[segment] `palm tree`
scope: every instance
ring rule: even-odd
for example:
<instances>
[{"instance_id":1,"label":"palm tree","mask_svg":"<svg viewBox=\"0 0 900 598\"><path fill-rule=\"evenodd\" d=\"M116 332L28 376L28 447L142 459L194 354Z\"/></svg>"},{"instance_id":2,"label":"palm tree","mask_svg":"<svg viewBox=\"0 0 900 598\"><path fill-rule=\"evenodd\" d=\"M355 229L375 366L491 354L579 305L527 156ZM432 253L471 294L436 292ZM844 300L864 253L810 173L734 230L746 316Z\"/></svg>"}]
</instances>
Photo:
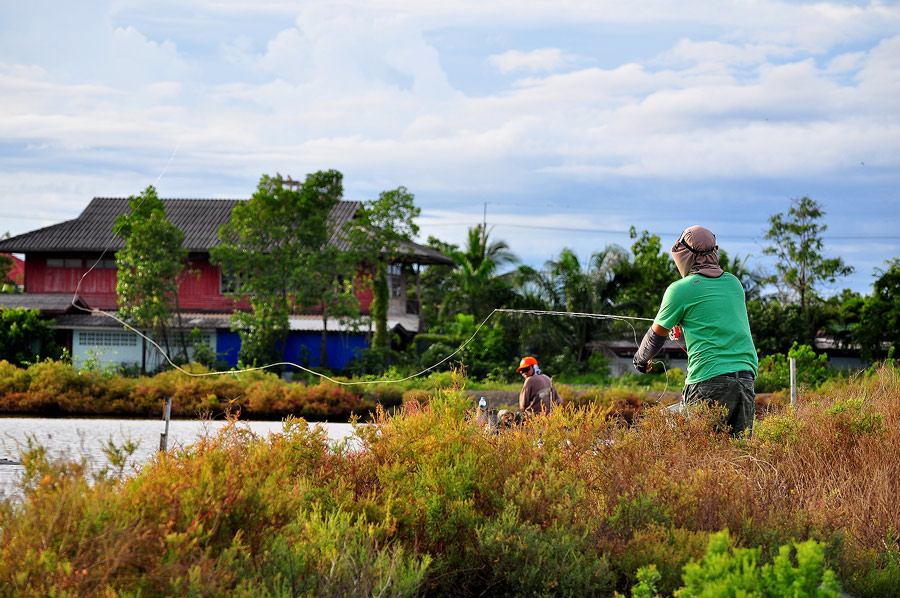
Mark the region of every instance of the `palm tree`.
<instances>
[{"instance_id":1,"label":"palm tree","mask_svg":"<svg viewBox=\"0 0 900 598\"><path fill-rule=\"evenodd\" d=\"M628 261L628 254L623 248L613 245L592 254L586 268L582 266L576 254L570 248L564 248L558 258L547 262L539 282L546 302L555 310L587 314L606 314L614 312L622 280L615 274L619 265ZM595 340L601 330L610 328L611 320L592 319L581 317L555 318L551 326L556 332L557 339L573 349L577 362L585 361L588 354L590 341Z\"/></svg>"},{"instance_id":2,"label":"palm tree","mask_svg":"<svg viewBox=\"0 0 900 598\"><path fill-rule=\"evenodd\" d=\"M445 310L462 311L483 318L494 309L501 306L513 294L510 276L498 274L503 266L517 263L518 259L505 241L489 241L490 232L478 225L469 229L464 249L454 251L449 255L459 267L453 271L454 288L448 295L444 305Z\"/></svg>"}]
</instances>

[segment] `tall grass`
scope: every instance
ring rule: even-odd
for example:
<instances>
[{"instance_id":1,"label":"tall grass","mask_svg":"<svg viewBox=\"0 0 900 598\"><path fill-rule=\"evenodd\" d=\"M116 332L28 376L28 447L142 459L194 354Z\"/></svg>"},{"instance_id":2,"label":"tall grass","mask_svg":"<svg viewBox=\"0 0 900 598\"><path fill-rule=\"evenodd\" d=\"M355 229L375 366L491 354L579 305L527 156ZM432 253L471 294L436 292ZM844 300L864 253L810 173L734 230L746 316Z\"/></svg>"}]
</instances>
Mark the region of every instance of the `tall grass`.
<instances>
[{"instance_id":1,"label":"tall grass","mask_svg":"<svg viewBox=\"0 0 900 598\"><path fill-rule=\"evenodd\" d=\"M571 406L499 435L487 435L469 416L461 379L452 380L426 404L410 401L394 416L378 411L374 426L358 426L356 441L331 447L324 433L298 420L286 420L281 432L262 439L235 422L215 436L158 457L137 471L120 477L115 467L91 480L83 463L52 462L37 445L25 451L24 501L0 504L0 596L605 596L628 591L653 564L655 590L668 596L685 583L681 575L690 561L703 558L712 535L727 528L732 544L757 549L761 563L779 563L786 545L813 540L823 544L825 562L854 597L900 595L900 516L893 504L900 488L900 379L891 365L805 398L799 410L777 409L757 425L753 438L737 440L714 432L715 414L697 412L687 417L655 409L642 409L630 426L607 417L607 409L595 405Z\"/></svg>"}]
</instances>

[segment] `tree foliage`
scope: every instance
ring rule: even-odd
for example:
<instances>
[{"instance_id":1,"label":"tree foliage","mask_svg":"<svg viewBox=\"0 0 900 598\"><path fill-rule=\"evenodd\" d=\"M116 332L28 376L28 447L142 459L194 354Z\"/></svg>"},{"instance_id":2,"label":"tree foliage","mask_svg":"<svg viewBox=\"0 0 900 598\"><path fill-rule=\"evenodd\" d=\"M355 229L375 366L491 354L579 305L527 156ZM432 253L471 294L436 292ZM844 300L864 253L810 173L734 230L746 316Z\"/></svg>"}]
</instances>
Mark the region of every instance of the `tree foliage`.
<instances>
[{"instance_id":1,"label":"tree foliage","mask_svg":"<svg viewBox=\"0 0 900 598\"><path fill-rule=\"evenodd\" d=\"M14 265L12 257L4 253L0 253L0 292L7 293L15 292L15 282L13 279L12 269ZM9 233L7 232L0 236L0 239L4 239L9 237Z\"/></svg>"},{"instance_id":2,"label":"tree foliage","mask_svg":"<svg viewBox=\"0 0 900 598\"><path fill-rule=\"evenodd\" d=\"M582 265L574 251L565 247L557 257L545 263L544 270L538 278L544 299L551 310L585 314L615 314L619 310L618 299L623 290L623 277L616 272L628 263L629 256L624 248L613 245L592 254L586 265ZM575 363L580 363L586 360L590 352L590 345L611 329L613 320L578 317L566 318L555 318L545 323L545 327L556 331L559 345L571 348Z\"/></svg>"},{"instance_id":3,"label":"tree foliage","mask_svg":"<svg viewBox=\"0 0 900 598\"><path fill-rule=\"evenodd\" d=\"M12 308L0 307L0 361L5 360L15 365L23 365L43 358L58 359L63 353L54 341L54 333L40 317L39 310L29 310L21 308Z\"/></svg>"},{"instance_id":4,"label":"tree foliage","mask_svg":"<svg viewBox=\"0 0 900 598\"><path fill-rule=\"evenodd\" d=\"M129 197L130 214L122 214L116 220L113 231L125 241L125 249L116 252L118 271L116 287L120 315L138 328L154 330L163 342L167 354L171 354L170 321L173 313L180 317L178 306L178 280L185 268L187 252L183 247L184 233L168 221L163 202L159 199L154 186L148 186L141 195ZM187 358L183 337L181 344L183 357Z\"/></svg>"},{"instance_id":5,"label":"tree foliage","mask_svg":"<svg viewBox=\"0 0 900 598\"><path fill-rule=\"evenodd\" d=\"M232 323L242 337L241 360L250 365L280 361L289 329L289 316L324 304L335 305L338 300L352 302L352 289L340 282L340 275L350 260L339 259L329 243L335 235L342 235L330 218L331 209L340 201L342 193L342 175L337 170L310 173L298 189L285 188L281 180L263 175L251 199L234 207L230 221L219 229L220 246L211 249L211 259L234 284L232 296L249 304L250 310L236 312ZM351 280L355 272L345 273L344 280Z\"/></svg>"},{"instance_id":6,"label":"tree foliage","mask_svg":"<svg viewBox=\"0 0 900 598\"><path fill-rule=\"evenodd\" d=\"M630 237L635 240L631 248L634 261L617 263L616 274L621 279L622 290L620 301L624 313L638 317L651 318L655 316L666 288L680 277L677 267L667 253L663 251L659 236L650 234L646 229L639 236L634 226L630 228Z\"/></svg>"},{"instance_id":7,"label":"tree foliage","mask_svg":"<svg viewBox=\"0 0 900 598\"><path fill-rule=\"evenodd\" d=\"M818 222L826 214L817 202L805 196L799 199L791 199L791 206L787 212L771 216L765 238L773 243L763 253L777 257L775 268L777 272L766 279L799 300L801 311L804 318L806 339L811 340L813 332L810 319L810 303L815 298L818 284L824 282L832 283L839 277L853 273L853 267L845 265L841 258L825 258L822 253L824 246L821 234L827 230L827 226Z\"/></svg>"},{"instance_id":8,"label":"tree foliage","mask_svg":"<svg viewBox=\"0 0 900 598\"><path fill-rule=\"evenodd\" d=\"M873 360L882 359L890 355L898 355L900 350L900 257L887 261L887 270L875 270L878 277L873 286L873 294L865 299L859 314L860 321L855 336L861 347L865 357Z\"/></svg>"},{"instance_id":9,"label":"tree foliage","mask_svg":"<svg viewBox=\"0 0 900 598\"><path fill-rule=\"evenodd\" d=\"M454 249L449 253L458 266L450 275L453 283L448 294L443 303L444 312L449 316L459 312L473 315L476 319L480 320L512 298L512 276L504 276L503 267L515 264L519 261L506 242L491 240L490 231L485 229L480 225L468 229L465 246L460 250Z\"/></svg>"},{"instance_id":10,"label":"tree foliage","mask_svg":"<svg viewBox=\"0 0 900 598\"><path fill-rule=\"evenodd\" d=\"M387 322L389 295L386 267L392 263L403 263L410 249L409 243L418 235L419 227L414 220L421 214L421 209L415 205L414 195L405 187L401 186L395 189L382 192L377 199L366 201L354 225L354 231L351 235L351 244L356 248L359 255L359 263L368 264L376 270L373 279L373 299L370 311L376 327L372 344L383 349L389 346Z\"/></svg>"}]
</instances>

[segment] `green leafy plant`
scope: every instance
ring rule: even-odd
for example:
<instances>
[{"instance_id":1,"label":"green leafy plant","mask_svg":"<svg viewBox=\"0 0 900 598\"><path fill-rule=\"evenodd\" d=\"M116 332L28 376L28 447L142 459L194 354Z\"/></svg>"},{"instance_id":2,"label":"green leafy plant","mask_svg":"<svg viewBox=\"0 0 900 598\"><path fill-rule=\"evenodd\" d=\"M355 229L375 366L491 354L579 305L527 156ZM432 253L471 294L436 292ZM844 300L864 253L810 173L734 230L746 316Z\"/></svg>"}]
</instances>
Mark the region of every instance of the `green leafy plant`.
<instances>
[{"instance_id":1,"label":"green leafy plant","mask_svg":"<svg viewBox=\"0 0 900 598\"><path fill-rule=\"evenodd\" d=\"M676 598L720 598L750 596L778 598L789 596L797 598L840 598L840 588L833 571L825 567L822 545L813 540L780 547L773 563L760 565L760 550L753 548L731 548L729 531L725 530L711 536L706 555L699 561L693 561L684 567L684 587L675 592Z\"/></svg>"}]
</instances>

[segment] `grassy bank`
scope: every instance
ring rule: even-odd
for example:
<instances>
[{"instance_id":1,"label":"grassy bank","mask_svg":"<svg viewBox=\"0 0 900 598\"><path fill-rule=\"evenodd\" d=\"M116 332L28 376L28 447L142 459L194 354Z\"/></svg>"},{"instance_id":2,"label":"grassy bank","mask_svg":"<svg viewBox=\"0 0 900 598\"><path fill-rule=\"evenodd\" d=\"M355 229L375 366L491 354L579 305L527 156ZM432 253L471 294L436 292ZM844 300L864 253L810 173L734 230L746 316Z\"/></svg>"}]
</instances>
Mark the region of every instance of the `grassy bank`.
<instances>
[{"instance_id":1,"label":"grassy bank","mask_svg":"<svg viewBox=\"0 0 900 598\"><path fill-rule=\"evenodd\" d=\"M896 596L900 587L900 515L894 505L900 485L900 376L892 365L808 397L797 412L776 411L760 422L752 439L736 440L713 433L708 413L685 418L647 408L630 427L615 424L594 407L570 407L505 434L488 437L465 416L471 401L452 383L426 405L410 402L397 414L357 430L362 449L329 448L325 435L288 420L281 434L258 438L236 422L219 434L178 451L160 455L137 472L120 475L115 466L97 479L87 480L85 464L50 461L38 446L23 455L25 502L0 506L0 596L582 596L628 592L638 582L665 595L716 570L728 545L754 548L760 565L784 581L789 570L817 585L828 567L853 596ZM733 554L731 572L749 564L748 552ZM704 570L700 560L708 548L717 550ZM816 553L794 544L812 540Z\"/></svg>"},{"instance_id":2,"label":"grassy bank","mask_svg":"<svg viewBox=\"0 0 900 598\"><path fill-rule=\"evenodd\" d=\"M172 415L177 418L223 418L228 414L240 414L240 419L279 420L289 416L302 417L310 421L347 421L353 416L368 417L378 406L390 410L410 401L429 402L451 384L451 372L439 372L398 383L379 383L376 379L338 380L367 383L343 385L317 378L310 381L288 382L266 371L209 374L207 369L196 364L185 367L192 375L173 370L150 376L131 378L96 370L79 370L64 362L44 361L22 368L0 360L0 415L23 415L49 417L84 416L128 417L160 417L165 397L173 398ZM565 402L577 406L592 404L607 411L607 417L629 421L646 406L676 402L684 382L684 373L678 369L666 373L642 377L630 376L593 385L571 385L561 382L556 385ZM511 384L466 379L469 396L486 396L491 408L517 408L521 381ZM773 399L771 395L761 395L757 405L764 413ZM775 403L784 403L786 394L781 392ZM401 373L387 377L405 378Z\"/></svg>"}]
</instances>

